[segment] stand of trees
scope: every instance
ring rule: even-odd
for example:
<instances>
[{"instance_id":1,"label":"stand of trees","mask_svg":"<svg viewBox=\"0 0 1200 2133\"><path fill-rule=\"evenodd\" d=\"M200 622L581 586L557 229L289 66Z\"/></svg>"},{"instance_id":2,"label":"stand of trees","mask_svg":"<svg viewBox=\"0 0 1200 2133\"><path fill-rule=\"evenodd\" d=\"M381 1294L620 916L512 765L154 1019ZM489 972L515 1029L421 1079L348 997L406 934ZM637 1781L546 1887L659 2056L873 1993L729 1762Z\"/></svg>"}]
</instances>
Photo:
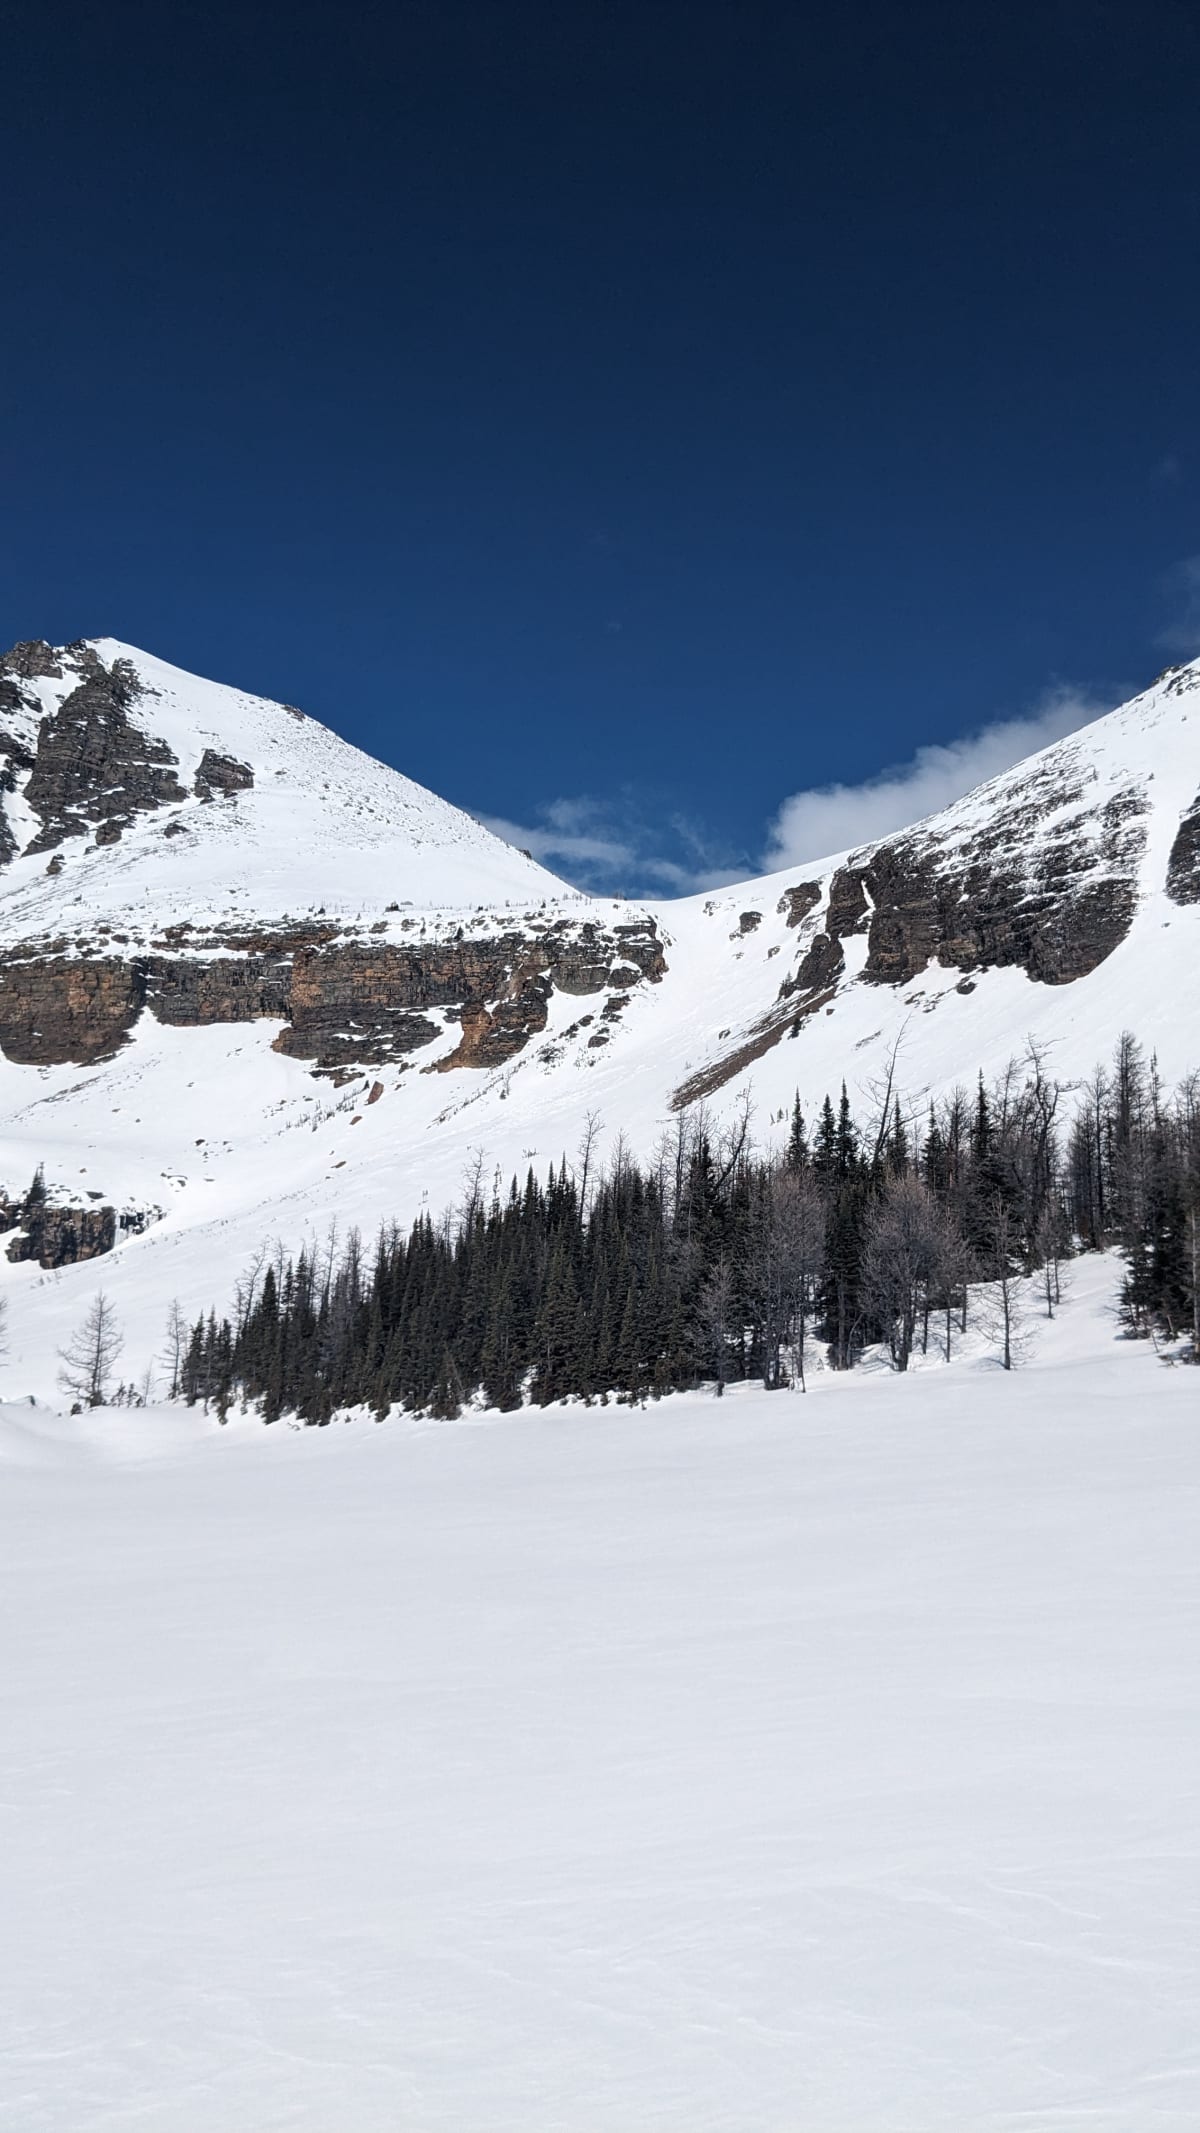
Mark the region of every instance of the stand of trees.
<instances>
[{"instance_id":1,"label":"stand of trees","mask_svg":"<svg viewBox=\"0 0 1200 2133\"><path fill-rule=\"evenodd\" d=\"M868 1132L853 1117L845 1088L808 1125L796 1100L783 1154L755 1155L748 1104L732 1127L715 1130L701 1107L685 1114L645 1168L620 1145L598 1170L591 1127L579 1156L484 1202L477 1173L458 1213L382 1231L369 1251L354 1232L343 1247L262 1258L239 1292L233 1317L170 1326L172 1385L189 1403L257 1403L268 1421L290 1412L319 1425L340 1408L364 1403L382 1417L394 1406L449 1419L475 1394L501 1410L573 1396L638 1400L698 1384L758 1377L767 1388L803 1382L806 1358L820 1341L835 1369L851 1369L869 1344L885 1344L898 1371L933 1341L946 1356L981 1309L1005 1368L1017 1360L1020 1278L1041 1269L1046 1312L1058 1302L1060 1262L1075 1249L1120 1244L1129 1260L1122 1310L1131 1334L1190 1335L1200 1356L1200 1076L1167 1102L1132 1037L1122 1037L1112 1069L1094 1074L1062 1132L1059 1089L1034 1049L993 1086L954 1092L917 1123L905 1115L889 1077Z\"/></svg>"}]
</instances>

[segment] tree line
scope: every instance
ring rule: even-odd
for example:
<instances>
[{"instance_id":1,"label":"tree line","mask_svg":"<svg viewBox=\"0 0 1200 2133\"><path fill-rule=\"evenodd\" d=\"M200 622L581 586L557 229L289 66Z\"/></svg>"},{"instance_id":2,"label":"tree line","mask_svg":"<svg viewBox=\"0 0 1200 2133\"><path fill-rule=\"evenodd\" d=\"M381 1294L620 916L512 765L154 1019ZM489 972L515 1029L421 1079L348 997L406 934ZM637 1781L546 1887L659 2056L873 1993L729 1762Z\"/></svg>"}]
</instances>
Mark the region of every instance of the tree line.
<instances>
[{"instance_id":1,"label":"tree line","mask_svg":"<svg viewBox=\"0 0 1200 2133\"><path fill-rule=\"evenodd\" d=\"M854 1117L845 1087L808 1122L796 1098L780 1153L755 1151L748 1100L732 1123L718 1127L700 1106L683 1113L646 1165L634 1160L621 1139L601 1165L594 1119L575 1158L486 1194L478 1162L457 1210L383 1229L369 1248L357 1234L294 1254L262 1252L226 1317L211 1312L188 1329L175 1309L167 1343L172 1396L227 1412L234 1402L319 1424L352 1405L453 1418L472 1397L502 1411L566 1398L639 1400L699 1385L757 1378L768 1388L803 1383L815 1343L836 1370L853 1369L867 1348L882 1344L899 1372L934 1343L948 1360L970 1324L985 1324L1005 1368L1019 1360L1019 1310L1032 1273L1049 1315L1059 1299L1061 1263L1075 1251L1119 1245L1128 1263L1120 1310L1128 1333L1186 1340L1200 1357L1200 1075L1167 1098L1135 1038L1123 1035L1111 1065L1069 1093L1050 1076L1036 1046L993 1083L954 1091L914 1120L895 1092L895 1057L866 1124Z\"/></svg>"}]
</instances>

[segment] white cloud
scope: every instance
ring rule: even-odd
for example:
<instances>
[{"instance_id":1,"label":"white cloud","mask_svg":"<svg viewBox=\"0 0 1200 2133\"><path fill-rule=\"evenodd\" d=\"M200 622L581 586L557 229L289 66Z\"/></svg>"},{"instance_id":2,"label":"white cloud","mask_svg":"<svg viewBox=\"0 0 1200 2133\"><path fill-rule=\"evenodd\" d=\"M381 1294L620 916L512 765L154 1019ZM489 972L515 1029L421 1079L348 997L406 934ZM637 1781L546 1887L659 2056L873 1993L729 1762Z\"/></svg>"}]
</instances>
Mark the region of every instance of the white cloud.
<instances>
[{"instance_id":1,"label":"white cloud","mask_svg":"<svg viewBox=\"0 0 1200 2133\"><path fill-rule=\"evenodd\" d=\"M1200 650L1200 553L1182 559L1167 575L1166 591L1175 609L1174 619L1158 633L1156 641L1162 648L1176 652L1185 658L1194 657Z\"/></svg>"},{"instance_id":2,"label":"white cloud","mask_svg":"<svg viewBox=\"0 0 1200 2133\"><path fill-rule=\"evenodd\" d=\"M1050 691L1033 713L993 723L951 743L922 745L906 763L884 769L856 785L833 784L802 790L785 799L772 823L763 865L769 872L823 858L905 828L944 807L1027 756L1087 724L1109 708L1066 686Z\"/></svg>"},{"instance_id":3,"label":"white cloud","mask_svg":"<svg viewBox=\"0 0 1200 2133\"><path fill-rule=\"evenodd\" d=\"M677 814L654 826L643 820L631 795L603 801L586 796L560 798L537 807L537 820L529 826L486 814L479 817L484 826L534 857L578 887L597 893L686 895L745 878L751 869L716 866L704 834ZM667 838L678 848L678 856L671 856L662 849Z\"/></svg>"},{"instance_id":4,"label":"white cloud","mask_svg":"<svg viewBox=\"0 0 1200 2133\"><path fill-rule=\"evenodd\" d=\"M479 815L484 825L581 889L592 893L675 897L716 890L763 873L808 864L903 829L936 812L1019 761L1092 721L1112 706L1064 684L1049 691L1028 714L994 722L950 743L922 745L907 762L886 768L855 785L836 783L802 790L785 799L768 827L766 847L760 859L730 865L731 851L711 831L677 813L650 814L646 801L631 789L604 799L583 795L538 804L533 822L524 824L491 815ZM1197 557L1197 601L1200 597L1200 561Z\"/></svg>"}]
</instances>

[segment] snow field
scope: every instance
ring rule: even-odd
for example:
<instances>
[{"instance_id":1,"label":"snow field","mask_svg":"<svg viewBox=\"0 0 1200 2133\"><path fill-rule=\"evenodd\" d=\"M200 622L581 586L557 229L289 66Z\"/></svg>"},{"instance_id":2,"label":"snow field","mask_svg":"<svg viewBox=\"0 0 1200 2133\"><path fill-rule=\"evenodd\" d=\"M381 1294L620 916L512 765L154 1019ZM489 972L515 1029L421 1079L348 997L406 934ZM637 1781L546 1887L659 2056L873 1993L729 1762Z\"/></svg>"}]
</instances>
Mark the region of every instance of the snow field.
<instances>
[{"instance_id":1,"label":"snow field","mask_svg":"<svg viewBox=\"0 0 1200 2133\"><path fill-rule=\"evenodd\" d=\"M1010 1377L974 1359L912 1376L821 1376L810 1394L681 1396L645 1410L575 1408L442 1425L347 1423L308 1433L163 1409L63 1418L26 1405L0 1411L0 1640L7 1720L1 1734L0 2124L28 2133L276 2133L462 2133L710 2133L990 2133L991 2128L1192 2129L1200 2117L1195 2008L1200 2004L1200 1721L1195 1688L1200 1382L1115 1336L1113 1261L1078 1262L1061 1318L1039 1326L1030 1368Z\"/></svg>"}]
</instances>

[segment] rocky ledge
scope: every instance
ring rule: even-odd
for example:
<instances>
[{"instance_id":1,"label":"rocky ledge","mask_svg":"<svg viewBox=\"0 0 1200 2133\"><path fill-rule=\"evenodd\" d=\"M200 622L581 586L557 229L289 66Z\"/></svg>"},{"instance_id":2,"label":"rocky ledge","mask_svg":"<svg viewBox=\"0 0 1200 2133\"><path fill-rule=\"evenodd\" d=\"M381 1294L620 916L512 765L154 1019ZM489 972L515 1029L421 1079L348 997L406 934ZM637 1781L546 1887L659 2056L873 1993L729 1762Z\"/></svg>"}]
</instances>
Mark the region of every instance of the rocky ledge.
<instances>
[{"instance_id":1,"label":"rocky ledge","mask_svg":"<svg viewBox=\"0 0 1200 2133\"><path fill-rule=\"evenodd\" d=\"M1135 781L1102 797L1089 790L1096 774L1063 749L1052 765L1020 771L991 789L985 811L973 820L966 813L864 849L832 872L826 895L815 879L786 887L776 908L799 933L798 960L771 1007L675 1091L676 1108L706 1098L833 1002L851 967L846 944L866 936L852 969L859 982L894 987L910 983L933 961L963 974L962 989L970 989L969 973L988 967L1019 966L1032 981L1063 986L1094 971L1126 937L1135 912L1149 801ZM1176 838L1168 887L1177 901L1200 901L1200 796Z\"/></svg>"},{"instance_id":2,"label":"rocky ledge","mask_svg":"<svg viewBox=\"0 0 1200 2133\"><path fill-rule=\"evenodd\" d=\"M868 984L907 984L935 959L966 974L987 967L1017 966L1034 982L1068 984L1097 968L1126 936L1135 911L1138 869L1145 846L1146 796L1132 783L1091 808L1085 782L1064 777L1058 765L1054 774L1033 775L1012 786L983 824L956 836L916 831L855 856L834 874L823 921L782 992L803 997L836 981L845 969L844 941L865 932L868 948L860 975Z\"/></svg>"},{"instance_id":3,"label":"rocky ledge","mask_svg":"<svg viewBox=\"0 0 1200 2133\"><path fill-rule=\"evenodd\" d=\"M1200 792L1182 819L1169 856L1167 879L1167 891L1172 900L1181 905L1200 903Z\"/></svg>"},{"instance_id":4,"label":"rocky ledge","mask_svg":"<svg viewBox=\"0 0 1200 2133\"><path fill-rule=\"evenodd\" d=\"M179 944L167 953L71 953L66 942L20 945L0 962L0 1051L17 1064L91 1064L110 1057L124 1044L143 1011L174 1027L277 1019L283 1023L275 1048L291 1057L313 1061L317 1072L335 1073L402 1059L435 1042L450 1021L462 1027L455 1050L437 1062L439 1070L501 1065L545 1028L552 994L623 996L642 981L657 982L667 967L652 919L610 926L568 920L467 940L458 927L450 938L406 943L338 939L328 927L240 933L228 953L201 952L200 943Z\"/></svg>"}]
</instances>

